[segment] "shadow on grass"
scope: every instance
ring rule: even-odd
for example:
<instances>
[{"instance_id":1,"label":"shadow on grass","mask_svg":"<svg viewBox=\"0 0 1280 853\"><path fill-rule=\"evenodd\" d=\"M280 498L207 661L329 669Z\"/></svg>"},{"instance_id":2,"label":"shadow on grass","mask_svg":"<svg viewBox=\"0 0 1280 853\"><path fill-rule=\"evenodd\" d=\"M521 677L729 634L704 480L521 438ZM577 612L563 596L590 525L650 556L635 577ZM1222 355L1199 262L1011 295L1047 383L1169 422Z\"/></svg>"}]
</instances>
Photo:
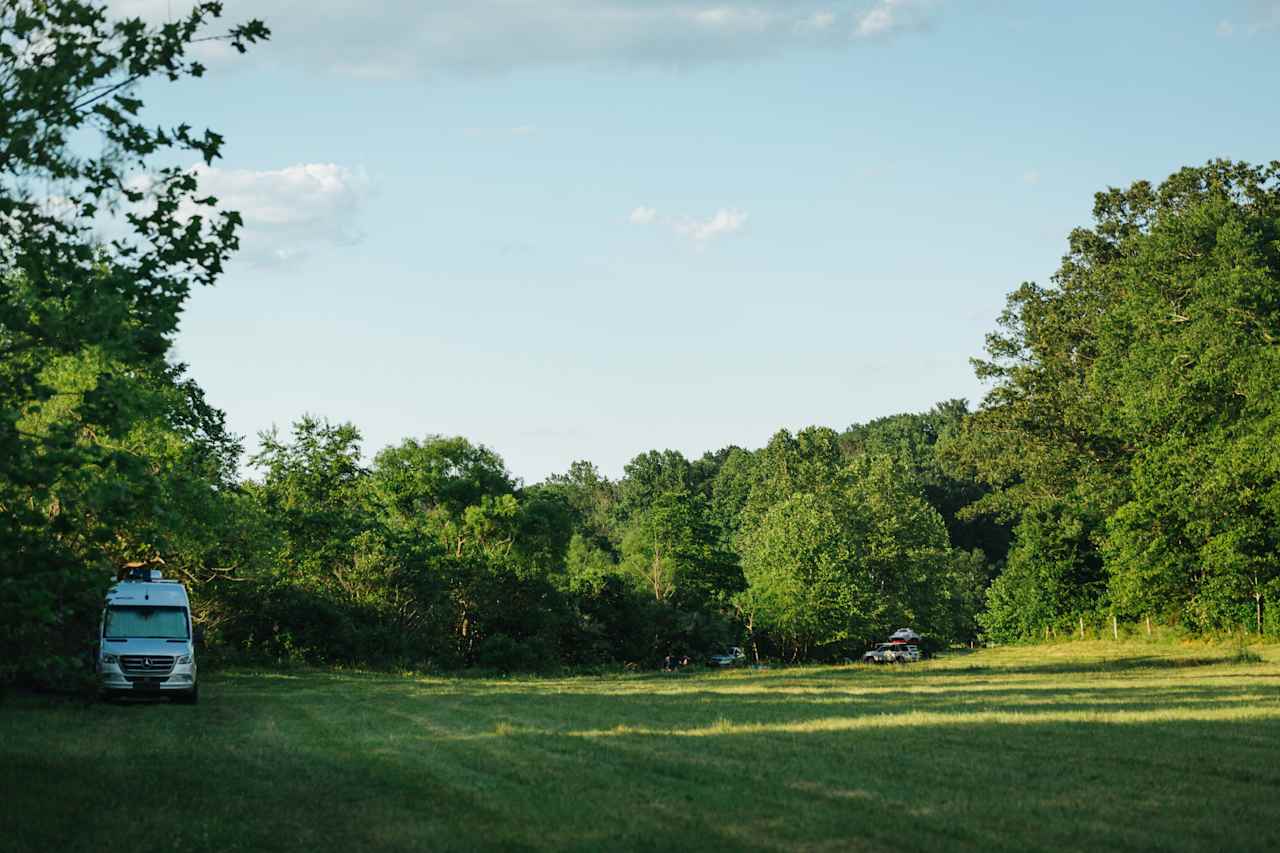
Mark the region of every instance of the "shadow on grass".
<instances>
[{"instance_id":1,"label":"shadow on grass","mask_svg":"<svg viewBox=\"0 0 1280 853\"><path fill-rule=\"evenodd\" d=\"M763 680L828 687L844 681L878 677L956 678L960 677L1018 675L1060 675L1177 670L1236 664L1232 655L1184 657L1144 655L1105 659L1054 661L1031 664L982 664L930 666L839 665L720 670L697 668L672 674L656 671L597 674L541 674L417 673L401 674L364 670L291 669L285 671L232 669L217 672L211 677L225 682L253 684L256 689L277 689L291 691L336 683L373 686L403 686L407 681L437 685L449 690L486 689L494 685L518 684L530 692L559 684L639 686L646 685L662 688L683 683L687 679L710 678L716 686L727 687L757 683ZM938 660L949 662L978 653L967 649L953 651Z\"/></svg>"},{"instance_id":2,"label":"shadow on grass","mask_svg":"<svg viewBox=\"0 0 1280 853\"><path fill-rule=\"evenodd\" d=\"M791 672L784 670L773 673L774 677L793 683L809 682L831 684L840 680L872 677L913 678L930 679L980 676L1032 675L1061 676L1151 671L1155 672L1232 665L1236 661L1230 656L1176 657L1149 655L1109 659L1058 661L1029 664L972 664L960 666L920 666L912 665L890 666L866 665L842 666L829 669L808 669ZM724 675L717 679L718 684L750 683L761 678L759 673L742 671L741 675Z\"/></svg>"},{"instance_id":3,"label":"shadow on grass","mask_svg":"<svg viewBox=\"0 0 1280 853\"><path fill-rule=\"evenodd\" d=\"M177 718L174 729L135 733L127 749L89 739L58 738L46 714L39 737L8 740L0 749L7 777L24 782L7 787L0 832L16 849L77 851L169 847L190 850L368 850L939 849L1275 849L1280 843L1280 719L1145 722L1132 724L918 725L905 729L787 732L714 730L694 738L623 731L602 738L508 727L502 736L462 742L438 738L463 722L443 708L391 696L373 696L363 705L307 700L225 710L234 717ZM564 697L519 694L526 718L553 718ZM658 696L637 712L689 721L695 693L680 713ZM54 727L102 726L117 714L59 714ZM470 707L468 728L497 726L503 713L482 704ZM563 711L571 717L587 711L584 701ZM815 719L803 705L790 718ZM597 706L591 723L606 725Z\"/></svg>"}]
</instances>

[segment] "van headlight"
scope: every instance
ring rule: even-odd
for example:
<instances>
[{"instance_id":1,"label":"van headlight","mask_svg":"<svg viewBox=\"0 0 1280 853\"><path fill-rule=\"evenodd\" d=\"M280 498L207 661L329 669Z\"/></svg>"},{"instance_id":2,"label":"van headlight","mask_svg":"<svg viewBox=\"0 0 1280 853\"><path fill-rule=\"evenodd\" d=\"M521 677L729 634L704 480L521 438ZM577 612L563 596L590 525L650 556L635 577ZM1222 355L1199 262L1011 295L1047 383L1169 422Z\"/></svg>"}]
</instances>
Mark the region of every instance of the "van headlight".
<instances>
[{"instance_id":1,"label":"van headlight","mask_svg":"<svg viewBox=\"0 0 1280 853\"><path fill-rule=\"evenodd\" d=\"M103 664L114 664L118 663L118 656L114 654L103 652L100 658L100 662Z\"/></svg>"},{"instance_id":2,"label":"van headlight","mask_svg":"<svg viewBox=\"0 0 1280 853\"><path fill-rule=\"evenodd\" d=\"M181 665L187 665L191 663L192 659L191 655L187 654L183 654L178 656L176 660L176 664Z\"/></svg>"}]
</instances>

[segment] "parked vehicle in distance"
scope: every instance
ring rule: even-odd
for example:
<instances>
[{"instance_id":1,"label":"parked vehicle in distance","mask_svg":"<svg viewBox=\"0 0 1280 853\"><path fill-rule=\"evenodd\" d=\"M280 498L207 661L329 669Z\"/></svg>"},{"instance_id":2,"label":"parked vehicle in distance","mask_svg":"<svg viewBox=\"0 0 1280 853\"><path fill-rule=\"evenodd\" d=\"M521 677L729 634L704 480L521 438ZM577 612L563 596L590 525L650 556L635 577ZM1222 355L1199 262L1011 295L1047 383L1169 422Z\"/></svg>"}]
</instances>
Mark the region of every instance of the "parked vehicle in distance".
<instances>
[{"instance_id":1,"label":"parked vehicle in distance","mask_svg":"<svg viewBox=\"0 0 1280 853\"><path fill-rule=\"evenodd\" d=\"M907 662L918 662L923 658L919 647L913 644L897 643L892 643L899 650L899 654L905 655Z\"/></svg>"},{"instance_id":2,"label":"parked vehicle in distance","mask_svg":"<svg viewBox=\"0 0 1280 853\"><path fill-rule=\"evenodd\" d=\"M882 643L863 655L862 662L867 663L905 663L911 660L905 644Z\"/></svg>"},{"instance_id":3,"label":"parked vehicle in distance","mask_svg":"<svg viewBox=\"0 0 1280 853\"><path fill-rule=\"evenodd\" d=\"M181 583L164 579L159 571L139 570L112 587L108 593L100 626L97 665L100 689L104 696L123 695L169 696L179 701L193 704L198 701L198 685L193 632L188 595Z\"/></svg>"},{"instance_id":4,"label":"parked vehicle in distance","mask_svg":"<svg viewBox=\"0 0 1280 853\"><path fill-rule=\"evenodd\" d=\"M707 665L711 667L731 667L739 665L745 662L746 658L745 654L740 647L731 647L721 653L710 655L707 661Z\"/></svg>"}]
</instances>

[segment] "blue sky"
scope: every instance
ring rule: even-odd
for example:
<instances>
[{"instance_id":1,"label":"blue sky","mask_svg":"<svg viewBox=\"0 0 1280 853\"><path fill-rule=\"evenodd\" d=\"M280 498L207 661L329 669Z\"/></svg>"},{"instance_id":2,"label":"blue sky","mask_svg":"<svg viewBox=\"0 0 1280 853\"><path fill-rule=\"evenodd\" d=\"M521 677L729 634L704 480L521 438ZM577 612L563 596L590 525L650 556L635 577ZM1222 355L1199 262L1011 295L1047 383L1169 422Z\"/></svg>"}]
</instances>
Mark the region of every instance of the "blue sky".
<instances>
[{"instance_id":1,"label":"blue sky","mask_svg":"<svg viewBox=\"0 0 1280 853\"><path fill-rule=\"evenodd\" d=\"M1043 3L918 0L703 2L696 0L435 0L431 3L340 0L231 0L227 18L263 17L276 36L242 60L211 54L209 77L194 84L151 86L144 93L156 121L183 119L224 132L229 144L204 184L247 217L243 252L218 286L194 295L176 349L235 431L248 437L308 412L359 426L370 452L409 436L460 434L498 450L514 474L533 482L584 457L614 476L634 454L668 446L694 456L732 443L755 448L779 428L847 424L982 393L969 365L1012 287L1053 273L1071 227L1088 223L1093 192L1219 157L1259 161L1280 158L1280 1ZM112 7L158 19L168 14L168 0L117 0Z\"/></svg>"}]
</instances>

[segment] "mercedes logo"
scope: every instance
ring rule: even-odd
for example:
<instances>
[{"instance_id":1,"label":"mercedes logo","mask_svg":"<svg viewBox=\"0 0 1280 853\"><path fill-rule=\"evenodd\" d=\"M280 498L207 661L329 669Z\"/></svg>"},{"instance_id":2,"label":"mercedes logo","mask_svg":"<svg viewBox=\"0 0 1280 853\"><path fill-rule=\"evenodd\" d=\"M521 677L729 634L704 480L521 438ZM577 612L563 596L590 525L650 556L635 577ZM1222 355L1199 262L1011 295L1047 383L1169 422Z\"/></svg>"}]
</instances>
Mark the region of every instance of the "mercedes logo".
<instances>
[{"instance_id":1,"label":"mercedes logo","mask_svg":"<svg viewBox=\"0 0 1280 853\"><path fill-rule=\"evenodd\" d=\"M150 658L144 658L143 663L144 666L151 666L152 662Z\"/></svg>"}]
</instances>

